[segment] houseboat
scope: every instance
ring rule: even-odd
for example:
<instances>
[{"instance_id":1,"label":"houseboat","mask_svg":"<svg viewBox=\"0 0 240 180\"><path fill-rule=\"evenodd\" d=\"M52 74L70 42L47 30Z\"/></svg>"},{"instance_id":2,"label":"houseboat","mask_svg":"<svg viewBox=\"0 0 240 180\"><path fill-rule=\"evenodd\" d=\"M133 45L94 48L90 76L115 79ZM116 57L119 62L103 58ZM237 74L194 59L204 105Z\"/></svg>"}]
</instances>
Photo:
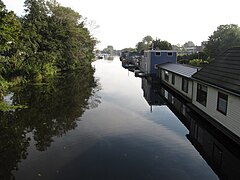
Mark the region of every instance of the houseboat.
<instances>
[{"instance_id":1,"label":"houseboat","mask_svg":"<svg viewBox=\"0 0 240 180\"><path fill-rule=\"evenodd\" d=\"M240 47L235 47L227 50L219 57L208 65L203 68L196 73L192 76L194 81L193 88L193 96L192 101L193 107L203 114L207 115L209 119L230 136L240 141Z\"/></svg>"},{"instance_id":2,"label":"houseboat","mask_svg":"<svg viewBox=\"0 0 240 180\"><path fill-rule=\"evenodd\" d=\"M156 67L160 64L167 63L167 62L176 63L177 61L177 52L172 50L146 50L148 51L144 51L144 56L140 62L140 70L145 73L145 74L149 76L156 77L157 71L158 73L158 67Z\"/></svg>"},{"instance_id":3,"label":"houseboat","mask_svg":"<svg viewBox=\"0 0 240 180\"><path fill-rule=\"evenodd\" d=\"M192 101L193 87L193 82L192 75L196 73L199 69L200 68L185 65L181 64L173 63L164 63L166 64L162 64L158 65L159 70L157 74L157 78L158 76L164 84L177 93L180 93L183 98L187 101L190 102Z\"/></svg>"},{"instance_id":4,"label":"houseboat","mask_svg":"<svg viewBox=\"0 0 240 180\"><path fill-rule=\"evenodd\" d=\"M189 108L187 104L184 104L182 99L178 99L177 93L172 93L166 89L162 85L159 90L161 95L165 100L167 105L171 110L190 132L186 134L186 137L206 161L215 173L218 175L219 179L240 179L239 169L240 165L240 147L237 143L233 143L224 133L210 123L193 110Z\"/></svg>"},{"instance_id":5,"label":"houseboat","mask_svg":"<svg viewBox=\"0 0 240 180\"><path fill-rule=\"evenodd\" d=\"M158 77L160 77L161 82L171 89L179 94L189 102L188 106L193 109L219 129L240 145L240 73L240 47L235 47L229 49L209 64L200 69L179 64L173 63L167 63L158 65Z\"/></svg>"}]
</instances>

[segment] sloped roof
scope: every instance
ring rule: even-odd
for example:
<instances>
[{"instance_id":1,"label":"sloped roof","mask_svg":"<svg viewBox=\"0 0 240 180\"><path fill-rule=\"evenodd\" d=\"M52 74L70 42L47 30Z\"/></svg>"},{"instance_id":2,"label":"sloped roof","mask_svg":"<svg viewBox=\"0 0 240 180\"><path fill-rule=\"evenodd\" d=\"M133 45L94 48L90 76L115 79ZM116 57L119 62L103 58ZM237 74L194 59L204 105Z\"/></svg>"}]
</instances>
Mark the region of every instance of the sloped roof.
<instances>
[{"instance_id":1,"label":"sloped roof","mask_svg":"<svg viewBox=\"0 0 240 180\"><path fill-rule=\"evenodd\" d=\"M184 65L183 64L169 63L164 63L166 64L159 65L159 67L168 71L170 71L176 74L178 74L185 77L189 78L195 73L198 71L198 68Z\"/></svg>"},{"instance_id":2,"label":"sloped roof","mask_svg":"<svg viewBox=\"0 0 240 180\"><path fill-rule=\"evenodd\" d=\"M192 76L195 78L219 87L230 91L236 93L240 95L240 47L233 47L224 52L222 55L217 58L212 62L204 67L199 71L195 74Z\"/></svg>"}]
</instances>

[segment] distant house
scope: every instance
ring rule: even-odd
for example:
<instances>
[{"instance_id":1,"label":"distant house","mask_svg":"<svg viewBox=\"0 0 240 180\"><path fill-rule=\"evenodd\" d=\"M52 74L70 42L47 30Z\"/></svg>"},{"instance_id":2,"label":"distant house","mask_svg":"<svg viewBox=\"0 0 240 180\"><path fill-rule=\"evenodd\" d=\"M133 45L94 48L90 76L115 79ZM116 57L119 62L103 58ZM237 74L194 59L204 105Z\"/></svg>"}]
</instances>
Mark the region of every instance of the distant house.
<instances>
[{"instance_id":1,"label":"distant house","mask_svg":"<svg viewBox=\"0 0 240 180\"><path fill-rule=\"evenodd\" d=\"M214 61L200 69L179 64L167 63L158 65L158 75L163 83L186 99L189 102L188 105L202 116L207 119L219 129L238 143L240 143L240 47L233 48L230 48Z\"/></svg>"},{"instance_id":2,"label":"distant house","mask_svg":"<svg viewBox=\"0 0 240 180\"><path fill-rule=\"evenodd\" d=\"M147 50L149 51L144 51L144 56L141 61L140 64L140 70L146 74L146 75L155 76L157 75L158 69L157 65L169 62L176 63L177 61L177 53L176 51L168 50Z\"/></svg>"},{"instance_id":3,"label":"distant house","mask_svg":"<svg viewBox=\"0 0 240 180\"><path fill-rule=\"evenodd\" d=\"M240 47L236 47L227 50L219 57L211 63L200 70L192 76L194 78L193 93L193 97L192 101L193 105L214 119L223 126L229 130L233 133L239 137L240 137Z\"/></svg>"},{"instance_id":4,"label":"distant house","mask_svg":"<svg viewBox=\"0 0 240 180\"><path fill-rule=\"evenodd\" d=\"M191 102L193 91L192 93L193 88L193 84L192 75L198 71L198 68L185 65L181 64L171 63L164 63L166 64L158 65L159 69L158 75L164 84L166 85L174 91L181 94L187 101Z\"/></svg>"}]
</instances>

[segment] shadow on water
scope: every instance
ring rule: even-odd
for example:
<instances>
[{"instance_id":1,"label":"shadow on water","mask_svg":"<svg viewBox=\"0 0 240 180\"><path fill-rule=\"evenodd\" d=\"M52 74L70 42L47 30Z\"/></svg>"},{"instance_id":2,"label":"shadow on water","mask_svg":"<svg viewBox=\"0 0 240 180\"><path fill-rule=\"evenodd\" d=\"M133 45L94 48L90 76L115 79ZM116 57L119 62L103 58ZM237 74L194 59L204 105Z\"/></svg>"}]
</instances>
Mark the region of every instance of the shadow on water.
<instances>
[{"instance_id":1,"label":"shadow on water","mask_svg":"<svg viewBox=\"0 0 240 180\"><path fill-rule=\"evenodd\" d=\"M20 104L29 107L26 109L18 109L0 113L0 179L15 179L11 171L18 169L18 164L22 159L26 159L28 155L27 149L29 146L31 139L34 139L36 149L39 151L44 151L51 145L54 137L63 136L67 131L77 128L77 121L80 121L83 114L87 109L96 108L101 103L100 98L95 93L100 90L99 82L93 77L94 69L90 67L85 68L75 72L62 75L50 80L45 85L31 85L14 89L11 93L11 102L14 106Z\"/></svg>"},{"instance_id":2,"label":"shadow on water","mask_svg":"<svg viewBox=\"0 0 240 180\"><path fill-rule=\"evenodd\" d=\"M240 166L240 147L234 142L227 137L225 135L199 115L188 107L184 99L172 91L167 87L162 84L158 83L151 83L146 79L142 77L142 88L144 92L144 96L150 107L151 106L160 106L166 104L184 125L190 133L186 134L186 138L190 141L195 148L201 155L220 179L240 179L240 174L239 170Z\"/></svg>"}]
</instances>

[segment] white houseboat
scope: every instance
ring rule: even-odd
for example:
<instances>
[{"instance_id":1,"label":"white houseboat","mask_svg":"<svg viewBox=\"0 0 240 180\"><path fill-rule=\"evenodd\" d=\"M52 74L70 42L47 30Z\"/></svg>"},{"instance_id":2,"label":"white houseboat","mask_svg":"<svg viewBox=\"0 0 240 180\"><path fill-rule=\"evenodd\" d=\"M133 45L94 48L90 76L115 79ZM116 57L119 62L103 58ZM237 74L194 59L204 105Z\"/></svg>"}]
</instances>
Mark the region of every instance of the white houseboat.
<instances>
[{"instance_id":1,"label":"white houseboat","mask_svg":"<svg viewBox=\"0 0 240 180\"><path fill-rule=\"evenodd\" d=\"M217 124L220 124L223 130L228 129L227 133L234 137L236 134L238 141L240 137L240 47L234 47L226 51L219 57L214 61L205 67L200 70L192 76L194 79L192 104L213 119L217 121Z\"/></svg>"},{"instance_id":2,"label":"white houseboat","mask_svg":"<svg viewBox=\"0 0 240 180\"><path fill-rule=\"evenodd\" d=\"M193 90L193 84L192 75L198 71L198 68L184 65L182 64L170 63L166 63L158 66L160 70L158 74L158 75L164 84L177 93L179 93L189 102L193 101L192 100Z\"/></svg>"},{"instance_id":3,"label":"white houseboat","mask_svg":"<svg viewBox=\"0 0 240 180\"><path fill-rule=\"evenodd\" d=\"M158 65L159 70L158 75L163 83L179 94L186 98L189 102L188 105L206 119L240 145L240 47L235 47L229 49L211 63L200 69L179 64L169 63Z\"/></svg>"}]
</instances>

